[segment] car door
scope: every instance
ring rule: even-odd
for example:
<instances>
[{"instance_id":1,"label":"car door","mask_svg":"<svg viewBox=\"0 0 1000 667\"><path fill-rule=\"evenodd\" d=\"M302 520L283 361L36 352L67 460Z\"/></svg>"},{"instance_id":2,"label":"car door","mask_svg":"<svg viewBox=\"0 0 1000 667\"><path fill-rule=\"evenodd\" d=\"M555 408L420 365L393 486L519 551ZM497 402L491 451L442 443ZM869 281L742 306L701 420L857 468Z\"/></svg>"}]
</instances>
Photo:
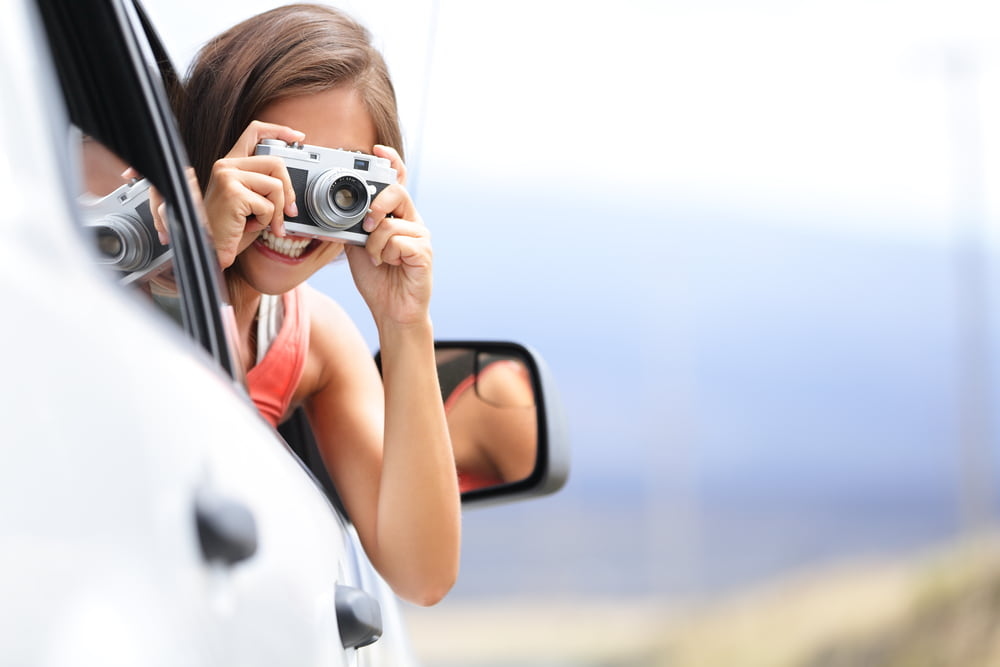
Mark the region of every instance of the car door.
<instances>
[{"instance_id":1,"label":"car door","mask_svg":"<svg viewBox=\"0 0 1000 667\"><path fill-rule=\"evenodd\" d=\"M5 364L4 441L16 451L4 467L2 536L9 567L0 580L7 603L3 626L13 632L2 642L3 655L21 657L10 664L354 664L355 648L377 636L372 598L360 590L355 547L348 531L314 480L247 400L228 335L226 309L214 256L205 236L184 168L186 161L170 114L161 54L138 5L123 0L85 0L71 3L17 0L2 7L3 78L0 111L8 141L0 166L6 209L0 219L5 234L3 278L20 322L4 328L2 344L19 355ZM164 198L171 237L173 308L162 309L144 286L100 265L79 196L88 177L81 168L81 133L145 176Z\"/></svg>"},{"instance_id":2,"label":"car door","mask_svg":"<svg viewBox=\"0 0 1000 667\"><path fill-rule=\"evenodd\" d=\"M229 329L230 315L213 250L207 241L167 97L177 79L141 6L133 0L16 0L3 6L2 127L15 128L0 166L0 183L7 206L0 218L10 242L3 247L5 282L18 285L8 299L34 326L7 328L0 343L20 356L10 367L3 422L24 455L0 475L6 508L30 497L30 512L4 514L2 535L15 535L18 548L6 550L11 563L32 564L30 577L0 576L0 589L17 609L34 609L0 626L30 629L14 649L47 658L18 660L16 664L242 664L405 665L414 663L395 597L367 561L350 526L310 472L249 403ZM94 206L132 206L141 183L151 184L163 199L170 233L169 260L135 271L107 265L107 252L91 216ZM534 465L528 478L466 493L465 502L500 502L553 492L565 481L567 454L545 370L528 350L503 347L530 368L535 402L527 407L534 416ZM132 166L145 180L108 191L89 190L90 177L114 164ZM499 350L479 342L457 346L493 358ZM53 490L39 494L36 488L54 480ZM45 359L48 375L37 373L39 359ZM38 406L40 418L23 408Z\"/></svg>"}]
</instances>

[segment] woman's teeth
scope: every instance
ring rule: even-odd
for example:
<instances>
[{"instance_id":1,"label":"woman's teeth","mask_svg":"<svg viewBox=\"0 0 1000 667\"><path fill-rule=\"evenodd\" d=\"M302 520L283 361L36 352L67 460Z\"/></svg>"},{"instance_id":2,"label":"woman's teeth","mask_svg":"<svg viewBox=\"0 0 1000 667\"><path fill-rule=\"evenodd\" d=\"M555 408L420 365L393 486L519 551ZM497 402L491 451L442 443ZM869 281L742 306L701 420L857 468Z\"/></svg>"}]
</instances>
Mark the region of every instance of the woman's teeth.
<instances>
[{"instance_id":1,"label":"woman's teeth","mask_svg":"<svg viewBox=\"0 0 1000 667\"><path fill-rule=\"evenodd\" d=\"M310 239L283 237L274 236L269 230L263 230L260 237L267 247L274 251L292 258L298 258L310 243Z\"/></svg>"}]
</instances>

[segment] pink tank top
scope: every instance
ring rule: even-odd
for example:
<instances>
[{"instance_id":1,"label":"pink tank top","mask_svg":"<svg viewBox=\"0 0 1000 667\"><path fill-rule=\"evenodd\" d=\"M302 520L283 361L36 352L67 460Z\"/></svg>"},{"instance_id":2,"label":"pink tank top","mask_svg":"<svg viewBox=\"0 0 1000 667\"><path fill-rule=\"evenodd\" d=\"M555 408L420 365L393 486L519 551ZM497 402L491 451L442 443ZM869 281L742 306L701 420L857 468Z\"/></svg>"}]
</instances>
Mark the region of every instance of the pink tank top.
<instances>
[{"instance_id":1,"label":"pink tank top","mask_svg":"<svg viewBox=\"0 0 1000 667\"><path fill-rule=\"evenodd\" d=\"M301 286L282 295L284 313L280 328L263 357L246 373L249 394L260 412L273 426L277 426L286 414L303 373L309 339L309 319Z\"/></svg>"}]
</instances>

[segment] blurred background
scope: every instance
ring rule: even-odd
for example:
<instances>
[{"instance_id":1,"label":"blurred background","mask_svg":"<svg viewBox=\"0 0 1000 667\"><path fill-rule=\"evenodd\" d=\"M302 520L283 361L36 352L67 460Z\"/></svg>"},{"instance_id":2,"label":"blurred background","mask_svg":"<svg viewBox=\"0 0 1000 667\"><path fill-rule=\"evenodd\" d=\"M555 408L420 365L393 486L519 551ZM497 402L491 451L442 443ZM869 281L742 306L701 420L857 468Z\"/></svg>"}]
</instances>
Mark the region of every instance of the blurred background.
<instances>
[{"instance_id":1,"label":"blurred background","mask_svg":"<svg viewBox=\"0 0 1000 667\"><path fill-rule=\"evenodd\" d=\"M454 0L337 2L369 26L387 57L401 99L411 190L435 240L436 275L433 317L439 339L510 339L531 345L547 360L561 391L574 453L570 481L559 494L536 501L466 512L462 577L447 601L432 609L407 609L416 648L428 665L986 665L1000 662L1000 558L996 552L998 398L997 259L1000 206L1000 8L988 0L675 0L458 2ZM227 26L275 4L269 1L144 0L179 69L184 69L201 43ZM378 338L344 264L333 264L312 282L347 306L375 350Z\"/></svg>"}]
</instances>

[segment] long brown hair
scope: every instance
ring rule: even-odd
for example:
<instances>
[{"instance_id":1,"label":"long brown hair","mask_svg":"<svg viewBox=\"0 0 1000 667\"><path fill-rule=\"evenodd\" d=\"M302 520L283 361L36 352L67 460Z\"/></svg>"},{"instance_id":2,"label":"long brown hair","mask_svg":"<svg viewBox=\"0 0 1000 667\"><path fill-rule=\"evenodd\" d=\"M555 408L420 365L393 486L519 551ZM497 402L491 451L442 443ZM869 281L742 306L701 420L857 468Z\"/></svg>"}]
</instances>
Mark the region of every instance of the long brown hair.
<instances>
[{"instance_id":1,"label":"long brown hair","mask_svg":"<svg viewBox=\"0 0 1000 667\"><path fill-rule=\"evenodd\" d=\"M184 90L176 99L179 124L191 161L202 187L206 187L213 163L226 154L246 127L268 105L284 98L350 85L359 92L375 124L378 143L394 147L402 153L402 139L395 94L384 59L371 42L370 31L347 15L330 7L311 4L292 4L261 13L236 25L208 42L199 52L189 70Z\"/></svg>"}]
</instances>

